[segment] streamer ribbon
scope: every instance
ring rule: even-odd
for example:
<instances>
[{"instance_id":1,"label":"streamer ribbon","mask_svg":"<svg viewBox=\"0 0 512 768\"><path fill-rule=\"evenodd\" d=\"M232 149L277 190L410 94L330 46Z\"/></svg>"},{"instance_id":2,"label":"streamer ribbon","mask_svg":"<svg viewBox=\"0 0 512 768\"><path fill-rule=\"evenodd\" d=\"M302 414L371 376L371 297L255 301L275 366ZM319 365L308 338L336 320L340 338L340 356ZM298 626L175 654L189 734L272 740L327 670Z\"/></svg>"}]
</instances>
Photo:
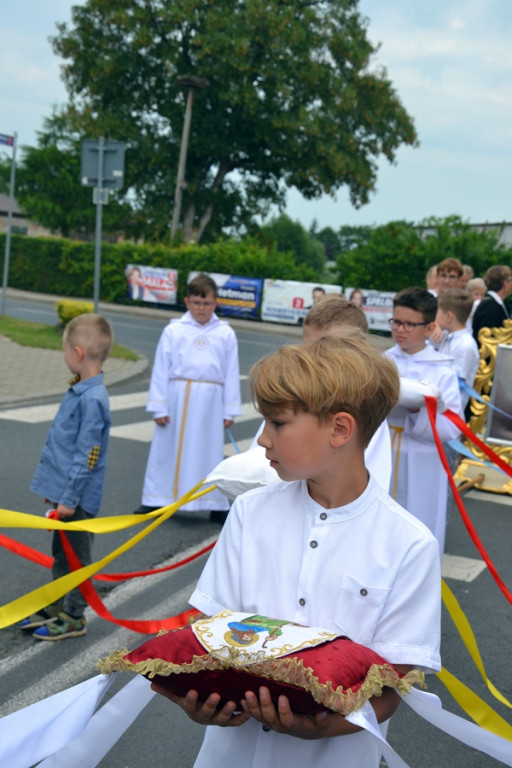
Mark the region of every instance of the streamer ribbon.
<instances>
[{"instance_id":1,"label":"streamer ribbon","mask_svg":"<svg viewBox=\"0 0 512 768\"><path fill-rule=\"evenodd\" d=\"M79 569L49 583L11 602L0 607L0 629L13 624L55 602L65 594L102 569L119 556L128 551L170 517L182 506L189 501L196 499L211 491L216 486L211 486L201 491L199 490L204 480L176 502L159 510L154 520L143 530L105 557L88 566ZM79 530L78 523L62 524L58 521L43 519L41 521L45 527L51 525L69 530L68 525L75 525L75 530ZM93 522L105 522L104 521L88 521L88 526Z\"/></svg>"}]
</instances>

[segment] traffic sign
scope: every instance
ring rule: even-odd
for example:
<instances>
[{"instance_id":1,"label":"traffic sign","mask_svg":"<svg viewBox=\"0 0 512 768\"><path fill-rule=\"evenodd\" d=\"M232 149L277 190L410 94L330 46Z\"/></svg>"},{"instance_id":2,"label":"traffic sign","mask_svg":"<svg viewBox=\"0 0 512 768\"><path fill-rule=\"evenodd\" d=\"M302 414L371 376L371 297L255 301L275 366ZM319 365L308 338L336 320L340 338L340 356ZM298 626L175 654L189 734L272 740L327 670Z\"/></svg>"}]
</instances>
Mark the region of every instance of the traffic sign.
<instances>
[{"instance_id":1,"label":"traffic sign","mask_svg":"<svg viewBox=\"0 0 512 768\"><path fill-rule=\"evenodd\" d=\"M101 187L107 187L113 189L121 189L124 183L124 170L125 142L104 139L102 143L102 158L100 158L100 144L98 140L84 139L81 145L81 182L82 186Z\"/></svg>"}]
</instances>

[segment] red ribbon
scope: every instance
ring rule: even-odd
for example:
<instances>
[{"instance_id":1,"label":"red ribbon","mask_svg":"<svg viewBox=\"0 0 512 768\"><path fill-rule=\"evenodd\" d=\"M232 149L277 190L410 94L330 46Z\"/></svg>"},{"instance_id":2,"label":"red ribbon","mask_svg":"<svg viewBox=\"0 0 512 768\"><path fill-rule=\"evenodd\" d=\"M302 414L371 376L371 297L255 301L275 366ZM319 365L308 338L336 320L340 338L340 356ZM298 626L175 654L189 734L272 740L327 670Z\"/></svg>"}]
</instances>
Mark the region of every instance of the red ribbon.
<instances>
[{"instance_id":1,"label":"red ribbon","mask_svg":"<svg viewBox=\"0 0 512 768\"><path fill-rule=\"evenodd\" d=\"M469 439L493 462L504 472L509 476L512 477L512 468L502 460L499 456L474 434L468 426L457 414L450 410L446 410L443 414L445 416L456 425L465 436Z\"/></svg>"},{"instance_id":2,"label":"red ribbon","mask_svg":"<svg viewBox=\"0 0 512 768\"><path fill-rule=\"evenodd\" d=\"M425 396L425 401L428 414L437 448L458 508L470 537L480 553L497 584L507 599L512 603L512 595L502 580L479 538L463 504L462 499L455 483L440 439L437 431L436 422L437 403L435 398L431 396ZM445 415L472 440L481 448L499 466L503 465L507 473L512 476L512 470L498 456L473 434L459 416L451 411L446 411L442 414Z\"/></svg>"},{"instance_id":3,"label":"red ribbon","mask_svg":"<svg viewBox=\"0 0 512 768\"><path fill-rule=\"evenodd\" d=\"M190 562L208 552L214 547L216 542L213 542L190 556L176 563L164 567L139 571L114 574L96 574L93 578L98 581L115 582L162 573L168 571L178 568ZM0 546L39 565L51 569L53 562L53 558L29 546L16 541L0 533Z\"/></svg>"},{"instance_id":4,"label":"red ribbon","mask_svg":"<svg viewBox=\"0 0 512 768\"><path fill-rule=\"evenodd\" d=\"M169 630L178 628L186 625L191 617L199 613L195 608L163 620L123 620L115 618L108 610L96 592L89 578L78 586L90 606L101 618L133 631L145 634L154 634L163 629ZM59 530L59 535L71 571L75 571L83 567L70 544L64 531Z\"/></svg>"}]
</instances>

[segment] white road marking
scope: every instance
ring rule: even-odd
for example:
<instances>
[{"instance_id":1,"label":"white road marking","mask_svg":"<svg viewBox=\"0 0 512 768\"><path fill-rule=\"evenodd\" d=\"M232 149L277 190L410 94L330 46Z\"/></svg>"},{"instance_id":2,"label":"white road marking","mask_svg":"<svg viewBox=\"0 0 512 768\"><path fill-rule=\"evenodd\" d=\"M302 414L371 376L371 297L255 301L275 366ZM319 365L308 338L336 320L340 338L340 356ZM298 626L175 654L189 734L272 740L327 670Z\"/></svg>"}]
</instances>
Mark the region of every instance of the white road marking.
<instances>
[{"instance_id":1,"label":"white road marking","mask_svg":"<svg viewBox=\"0 0 512 768\"><path fill-rule=\"evenodd\" d=\"M452 579L459 581L470 582L474 581L487 566L483 560L447 554L445 552L442 562L442 577Z\"/></svg>"},{"instance_id":2,"label":"white road marking","mask_svg":"<svg viewBox=\"0 0 512 768\"><path fill-rule=\"evenodd\" d=\"M54 404L34 406L27 406L9 409L0 412L0 419L16 421L26 423L37 423L50 422L54 419L59 407L59 402ZM147 390L121 395L115 395L109 397L111 412L145 407L147 402ZM251 404L243 404L243 410L250 407L254 410ZM241 381L248 376L240 376Z\"/></svg>"},{"instance_id":3,"label":"white road marking","mask_svg":"<svg viewBox=\"0 0 512 768\"><path fill-rule=\"evenodd\" d=\"M154 423L149 414L147 420L143 421L111 427L110 433L110 437L134 440L147 443L151 442L154 430ZM235 423L238 424L248 421L260 419L260 415L251 403L242 403L242 415L236 419ZM232 455L237 452L230 440L228 435L226 435L225 442L225 455ZM242 451L251 444L253 437L238 442L238 447Z\"/></svg>"}]
</instances>

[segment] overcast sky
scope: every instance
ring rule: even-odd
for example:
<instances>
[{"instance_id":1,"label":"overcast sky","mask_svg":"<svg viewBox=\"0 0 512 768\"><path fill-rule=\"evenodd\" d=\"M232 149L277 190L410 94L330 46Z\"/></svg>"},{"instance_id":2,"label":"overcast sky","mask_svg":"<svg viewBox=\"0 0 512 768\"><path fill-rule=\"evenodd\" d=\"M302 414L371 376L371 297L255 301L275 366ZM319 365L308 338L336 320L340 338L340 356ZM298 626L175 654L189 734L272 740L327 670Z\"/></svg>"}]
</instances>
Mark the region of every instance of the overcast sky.
<instances>
[{"instance_id":1,"label":"overcast sky","mask_svg":"<svg viewBox=\"0 0 512 768\"><path fill-rule=\"evenodd\" d=\"M304 201L296 192L289 195L288 214L307 228L315 218L319 227L385 223L396 218L417 222L428 216L445 216L456 214L473 223L512 221L511 179L512 173L512 50L509 33L512 28L512 0L416 0L361 0L360 9L369 19L369 38L381 46L373 64L385 67L406 109L414 118L420 141L419 149L404 148L399 150L395 167L384 161L380 165L377 189L369 204L356 211L343 191L336 202L327 197L317 202ZM36 131L43 129L43 118L51 114L52 106L66 103L66 93L59 77L59 61L54 55L47 38L56 32L55 22L70 20L71 0L22 0L18 3L3 3L0 30L0 133L18 133L18 144L36 145Z\"/></svg>"}]
</instances>

